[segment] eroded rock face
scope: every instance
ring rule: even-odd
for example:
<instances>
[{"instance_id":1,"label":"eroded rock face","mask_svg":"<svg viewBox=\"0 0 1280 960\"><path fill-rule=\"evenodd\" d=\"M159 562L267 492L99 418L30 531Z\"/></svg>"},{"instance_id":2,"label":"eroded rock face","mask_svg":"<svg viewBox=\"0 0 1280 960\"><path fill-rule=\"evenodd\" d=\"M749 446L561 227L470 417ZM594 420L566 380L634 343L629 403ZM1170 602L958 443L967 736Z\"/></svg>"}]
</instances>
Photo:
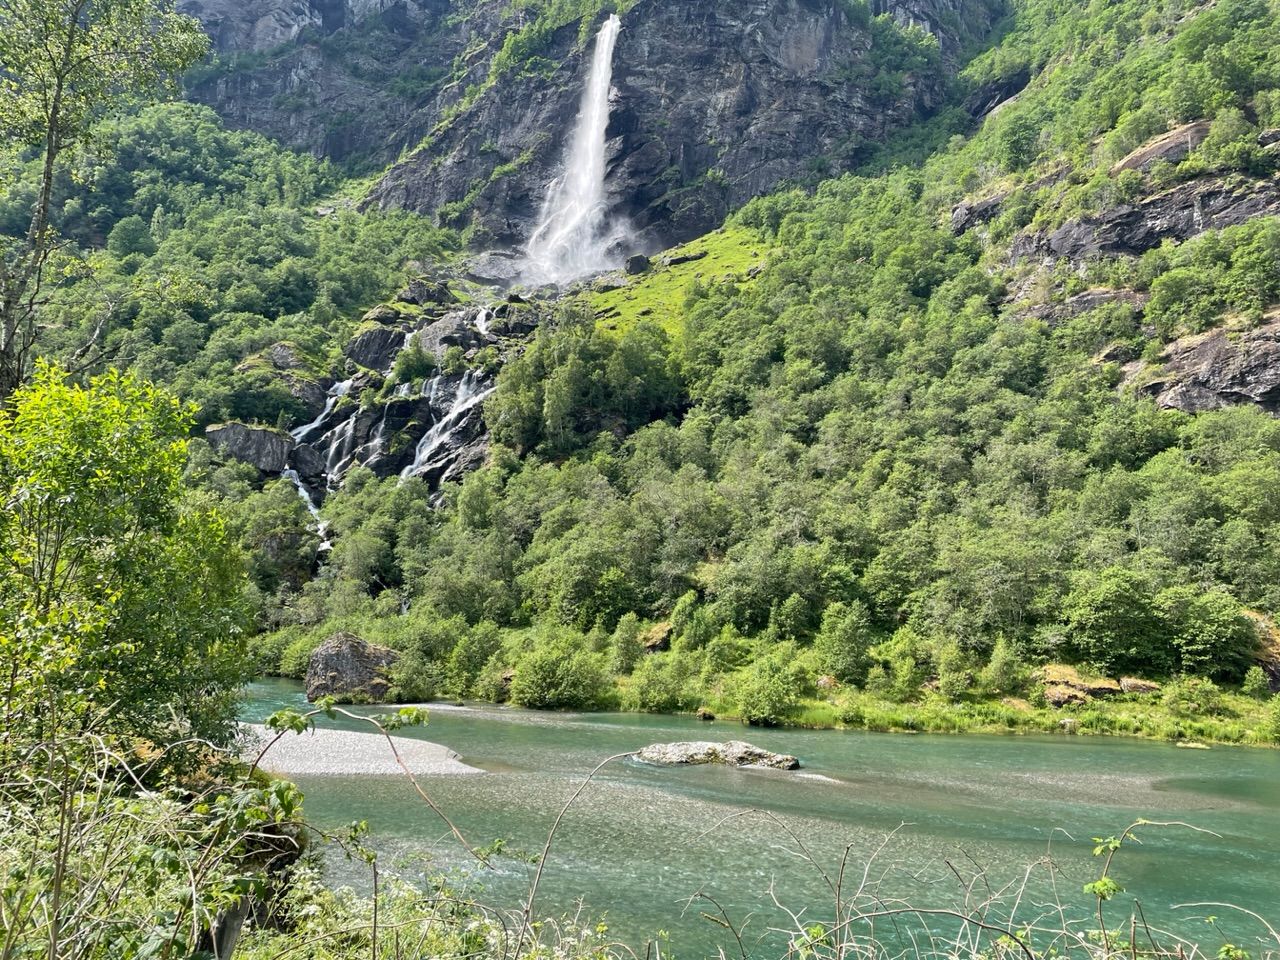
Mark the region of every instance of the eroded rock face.
<instances>
[{"instance_id":1,"label":"eroded rock face","mask_svg":"<svg viewBox=\"0 0 1280 960\"><path fill-rule=\"evenodd\" d=\"M1139 202L1113 208L1097 216L1068 222L1050 234L1026 234L1016 239L1011 248L1012 259L1034 256L1061 257L1076 260L1096 255L1140 254L1157 246L1166 239L1185 240L1211 229L1219 229L1240 224L1257 217L1280 214L1280 178L1255 179L1206 177L1185 183Z\"/></svg>"},{"instance_id":2,"label":"eroded rock face","mask_svg":"<svg viewBox=\"0 0 1280 960\"><path fill-rule=\"evenodd\" d=\"M341 702L357 702L374 703L385 702L390 686L390 671L399 658L399 654L389 648L373 645L350 633L338 633L326 640L313 652L309 661L305 682L307 699L313 702L323 697L333 697Z\"/></svg>"},{"instance_id":3,"label":"eroded rock face","mask_svg":"<svg viewBox=\"0 0 1280 960\"><path fill-rule=\"evenodd\" d=\"M1179 127L1141 146L1116 163L1111 170L1112 176L1127 170L1147 171L1159 161L1178 164L1203 143L1208 136L1211 124L1209 120L1199 120Z\"/></svg>"},{"instance_id":4,"label":"eroded rock face","mask_svg":"<svg viewBox=\"0 0 1280 960\"><path fill-rule=\"evenodd\" d=\"M1241 403L1253 403L1273 414L1280 414L1280 320L1273 320L1256 329L1238 333L1219 330L1175 341L1166 349L1164 365L1158 377L1144 386L1144 392L1155 397L1160 406L1192 413L1214 410Z\"/></svg>"},{"instance_id":5,"label":"eroded rock face","mask_svg":"<svg viewBox=\"0 0 1280 960\"><path fill-rule=\"evenodd\" d=\"M882 139L888 129L937 104L942 92L938 77L915 78L895 101L875 100L858 74L872 56L870 32L852 19L846 7L831 0L642 0L625 15L614 61L612 109L608 133L610 206L635 227L635 250L657 248L700 235L720 224L727 212L785 179L803 174L810 158L837 153L844 143ZM587 50L579 49L576 22L557 32L544 56L561 67L550 77L528 74L506 77L434 138L433 145L394 167L370 195L371 204L427 213L468 197L471 217L498 246L521 246L537 218L548 182L558 174L564 143L577 114ZM990 6L980 0L916 0L879 3L883 11L940 33L949 49L959 40L948 24L964 23L966 30L985 31L990 26Z\"/></svg>"},{"instance_id":6,"label":"eroded rock face","mask_svg":"<svg viewBox=\"0 0 1280 960\"><path fill-rule=\"evenodd\" d=\"M721 764L742 767L753 766L784 770L795 770L801 765L796 757L772 753L742 741L715 742L709 741L692 741L649 745L638 752L637 759L644 762L663 765Z\"/></svg>"},{"instance_id":7,"label":"eroded rock face","mask_svg":"<svg viewBox=\"0 0 1280 960\"><path fill-rule=\"evenodd\" d=\"M287 467L289 456L295 444L290 436L270 428L252 426L237 422L206 427L205 437L220 454L248 463L265 473L280 473Z\"/></svg>"}]
</instances>

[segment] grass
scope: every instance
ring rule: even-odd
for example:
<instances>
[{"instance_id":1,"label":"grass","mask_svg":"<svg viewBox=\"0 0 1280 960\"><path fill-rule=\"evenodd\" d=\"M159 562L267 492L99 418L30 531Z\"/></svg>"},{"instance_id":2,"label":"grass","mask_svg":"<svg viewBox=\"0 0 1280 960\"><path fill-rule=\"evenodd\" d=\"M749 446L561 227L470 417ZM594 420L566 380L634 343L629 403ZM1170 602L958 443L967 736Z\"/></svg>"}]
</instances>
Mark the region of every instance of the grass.
<instances>
[{"instance_id":1,"label":"grass","mask_svg":"<svg viewBox=\"0 0 1280 960\"><path fill-rule=\"evenodd\" d=\"M749 272L753 267L764 263L768 253L766 242L753 229L731 225L655 257L650 270L633 278L622 288L607 292L587 292L583 296L603 329L622 333L641 320L656 322L670 335L677 338L683 331L686 303L696 285L727 281L752 283ZM662 266L662 259L696 255L704 252L706 257L673 266Z\"/></svg>"}]
</instances>

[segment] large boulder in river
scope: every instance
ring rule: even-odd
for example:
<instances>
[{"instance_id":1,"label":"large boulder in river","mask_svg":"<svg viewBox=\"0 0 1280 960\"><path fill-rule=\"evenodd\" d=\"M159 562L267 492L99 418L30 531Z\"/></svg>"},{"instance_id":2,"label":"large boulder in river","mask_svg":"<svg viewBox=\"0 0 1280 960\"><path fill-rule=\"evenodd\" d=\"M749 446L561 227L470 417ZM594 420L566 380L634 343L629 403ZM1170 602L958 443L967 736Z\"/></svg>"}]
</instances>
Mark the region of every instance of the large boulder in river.
<instances>
[{"instance_id":1,"label":"large boulder in river","mask_svg":"<svg viewBox=\"0 0 1280 960\"><path fill-rule=\"evenodd\" d=\"M222 455L248 463L264 473L277 474L286 469L289 456L296 442L287 434L268 427L252 426L237 422L207 426L205 436L209 443Z\"/></svg>"},{"instance_id":2,"label":"large boulder in river","mask_svg":"<svg viewBox=\"0 0 1280 960\"><path fill-rule=\"evenodd\" d=\"M355 635L346 632L336 634L325 641L313 652L309 661L305 682L307 699L312 702L327 696L343 702L385 703L390 687L390 671L399 658L399 653L388 648L371 644Z\"/></svg>"},{"instance_id":3,"label":"large boulder in river","mask_svg":"<svg viewBox=\"0 0 1280 960\"><path fill-rule=\"evenodd\" d=\"M763 767L785 770L795 770L801 765L795 756L772 753L743 741L714 742L708 741L683 742L652 744L640 750L636 757L643 762L664 765L720 764L741 767Z\"/></svg>"}]
</instances>

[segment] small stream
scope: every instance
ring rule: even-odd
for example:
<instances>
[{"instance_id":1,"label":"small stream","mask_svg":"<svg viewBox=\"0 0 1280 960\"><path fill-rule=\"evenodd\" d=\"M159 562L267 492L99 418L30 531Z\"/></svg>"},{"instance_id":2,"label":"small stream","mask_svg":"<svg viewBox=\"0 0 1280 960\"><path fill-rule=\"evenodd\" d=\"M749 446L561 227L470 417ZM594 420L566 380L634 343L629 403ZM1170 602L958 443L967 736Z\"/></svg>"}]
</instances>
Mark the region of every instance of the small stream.
<instances>
[{"instance_id":1,"label":"small stream","mask_svg":"<svg viewBox=\"0 0 1280 960\"><path fill-rule=\"evenodd\" d=\"M1231 902L1261 913L1274 924L1280 916L1280 751L1222 747L1200 751L1135 740L1081 737L914 736L844 731L748 730L735 723L642 715L538 713L511 708L432 706L428 729L406 733L447 744L484 775L422 778L425 788L476 845L503 838L509 851L539 852L556 813L587 772L606 757L660 741L739 738L802 758L800 774L709 767L659 768L622 760L603 770L566 816L543 878L537 912L545 916L572 913L581 898L589 918L606 917L611 933L636 946L664 931L671 937L663 952L686 958L739 949L728 932L700 915L717 911L705 900L686 905L697 892L709 894L738 925L748 917L747 946L763 937L771 957L786 916L771 899L816 921L831 913L832 892L770 814L800 838L833 878L848 844L848 876L860 878L870 857L879 894L931 906L962 903L960 876L980 890L1012 883L1050 850L1058 865L1057 893L1072 916L1086 918L1092 903L1080 886L1097 875L1092 838L1114 835L1134 819L1182 820L1209 831L1143 828L1141 845L1122 850L1113 873L1126 890L1112 908L1118 921L1138 898L1151 922L1195 938L1213 934L1201 917L1211 911L1237 944L1254 945L1262 927L1226 910L1173 910L1176 904L1208 900ZM452 873L489 903L515 908L527 893L534 866L505 856L494 870L476 871L403 778L301 777L308 817L326 828L366 819L384 862L406 875ZM281 706L306 707L300 683L270 679L251 686L244 717L257 721ZM362 869L336 857L329 867L334 883L365 884ZM1034 871L1026 902L1042 902L1049 894L1046 870Z\"/></svg>"}]
</instances>

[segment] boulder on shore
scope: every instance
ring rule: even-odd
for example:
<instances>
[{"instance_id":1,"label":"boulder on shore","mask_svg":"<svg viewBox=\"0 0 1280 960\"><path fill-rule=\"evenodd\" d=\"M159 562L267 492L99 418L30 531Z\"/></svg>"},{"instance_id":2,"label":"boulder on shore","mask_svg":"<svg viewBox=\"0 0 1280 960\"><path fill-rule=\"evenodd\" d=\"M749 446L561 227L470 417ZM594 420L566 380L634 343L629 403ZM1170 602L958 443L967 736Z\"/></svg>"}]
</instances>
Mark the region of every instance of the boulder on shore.
<instances>
[{"instance_id":1,"label":"boulder on shore","mask_svg":"<svg viewBox=\"0 0 1280 960\"><path fill-rule=\"evenodd\" d=\"M798 759L793 756L772 753L742 741L715 742L705 741L652 744L640 750L636 757L643 762L663 765L718 764L740 767L763 767L785 770L793 770L801 767Z\"/></svg>"},{"instance_id":2,"label":"boulder on shore","mask_svg":"<svg viewBox=\"0 0 1280 960\"><path fill-rule=\"evenodd\" d=\"M370 644L354 634L338 633L326 640L311 654L305 679L307 700L313 702L323 697L330 696L344 702L384 703L390 690L390 670L399 658L399 654L389 648Z\"/></svg>"}]
</instances>

